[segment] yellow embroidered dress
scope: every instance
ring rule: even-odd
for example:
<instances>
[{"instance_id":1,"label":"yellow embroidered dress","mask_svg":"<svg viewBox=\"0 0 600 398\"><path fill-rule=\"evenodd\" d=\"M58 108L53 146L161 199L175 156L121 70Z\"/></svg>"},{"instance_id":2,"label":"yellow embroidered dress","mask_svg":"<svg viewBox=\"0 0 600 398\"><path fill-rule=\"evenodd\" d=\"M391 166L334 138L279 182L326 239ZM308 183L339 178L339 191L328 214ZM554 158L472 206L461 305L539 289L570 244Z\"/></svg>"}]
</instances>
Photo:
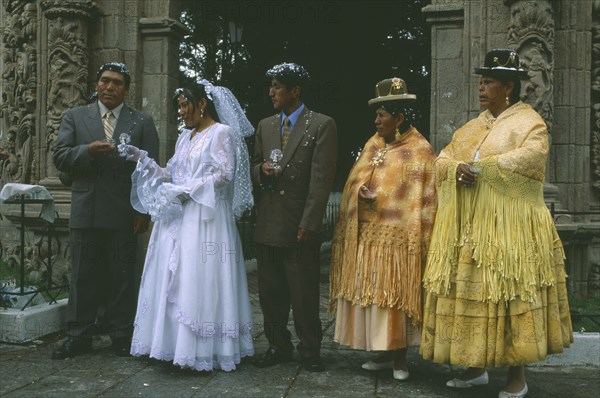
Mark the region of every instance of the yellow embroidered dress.
<instances>
[{"instance_id":1,"label":"yellow embroidered dress","mask_svg":"<svg viewBox=\"0 0 600 398\"><path fill-rule=\"evenodd\" d=\"M415 128L411 128L397 141L386 146L383 139L376 134L367 142L359 158L351 171L344 188L339 216L333 240L330 291L331 310L337 309L334 341L357 349L376 350L388 350L402 348L420 341L420 330L412 328L422 320L422 294L421 281L427 247L435 216L436 200L433 166L435 154L429 143ZM358 191L363 184L378 196L371 205L358 201Z\"/></svg>"},{"instance_id":2,"label":"yellow embroidered dress","mask_svg":"<svg viewBox=\"0 0 600 398\"><path fill-rule=\"evenodd\" d=\"M548 136L545 122L529 105L519 102L506 110L495 119L488 110L456 131L451 142L440 154L435 163L439 205L423 280L426 293L422 340L420 351L424 358L437 362L479 367L516 366L542 360L549 354L561 352L573 341L565 279L563 247L543 198L543 184L548 153ZM474 162L480 170L477 180L473 187L456 184L456 169L459 163Z\"/></svg>"}]
</instances>

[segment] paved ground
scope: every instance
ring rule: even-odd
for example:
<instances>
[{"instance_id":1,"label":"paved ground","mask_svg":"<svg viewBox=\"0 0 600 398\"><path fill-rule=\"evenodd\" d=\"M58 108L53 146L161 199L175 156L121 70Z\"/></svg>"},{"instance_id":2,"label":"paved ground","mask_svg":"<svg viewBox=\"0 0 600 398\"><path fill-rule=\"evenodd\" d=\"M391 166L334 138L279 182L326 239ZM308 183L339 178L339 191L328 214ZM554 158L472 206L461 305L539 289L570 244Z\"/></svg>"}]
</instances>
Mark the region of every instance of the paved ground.
<instances>
[{"instance_id":1,"label":"paved ground","mask_svg":"<svg viewBox=\"0 0 600 398\"><path fill-rule=\"evenodd\" d=\"M109 339L103 336L94 341L94 350L92 354L61 361L50 360L50 354L63 336L53 335L29 345L0 345L0 397L54 397L59 398L78 397L166 397L170 398L185 397L436 397L476 398L496 397L506 376L506 369L490 369L490 385L457 392L446 387L445 383L457 369L436 365L421 359L415 349L409 352L411 378L404 382L394 380L390 371L368 372L360 368L361 363L371 359L373 354L341 348L332 342L334 320L326 314L327 283L322 283L322 317L325 334L322 353L326 369L323 373L307 373L295 362L259 370L246 361L234 372L222 372L202 373L180 369L168 363L142 358L119 358L112 353ZM600 368L535 367L526 369L531 398L563 397L576 398L600 397ZM256 327L255 346L259 354L268 347L260 326L262 321L256 290L256 272L248 274Z\"/></svg>"}]
</instances>

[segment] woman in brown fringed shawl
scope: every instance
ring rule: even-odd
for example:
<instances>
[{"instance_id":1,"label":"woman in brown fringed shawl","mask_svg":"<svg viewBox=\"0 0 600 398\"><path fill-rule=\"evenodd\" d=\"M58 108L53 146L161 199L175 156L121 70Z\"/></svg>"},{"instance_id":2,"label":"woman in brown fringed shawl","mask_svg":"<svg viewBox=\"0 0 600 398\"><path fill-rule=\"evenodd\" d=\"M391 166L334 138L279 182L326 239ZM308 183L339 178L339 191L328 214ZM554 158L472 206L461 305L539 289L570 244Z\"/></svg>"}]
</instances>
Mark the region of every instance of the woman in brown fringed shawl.
<instances>
[{"instance_id":1,"label":"woman in brown fringed shawl","mask_svg":"<svg viewBox=\"0 0 600 398\"><path fill-rule=\"evenodd\" d=\"M463 374L446 383L451 388L468 388L489 383L486 367L509 366L507 382L499 394L499 398L522 398L528 393L523 365L545 359L548 354L561 352L573 341L566 287L563 248L543 196L545 169L549 149L547 128L543 120L532 107L519 101L520 79L528 74L520 66L517 52L507 49L497 49L487 53L484 68L475 68L475 73L482 75L479 83L479 103L485 111L456 131L449 145L442 150L436 162L439 204L424 276L426 294L421 351L424 358L437 362L469 366Z\"/></svg>"},{"instance_id":2,"label":"woman in brown fringed shawl","mask_svg":"<svg viewBox=\"0 0 600 398\"><path fill-rule=\"evenodd\" d=\"M331 312L336 312L335 341L356 349L384 351L378 358L361 365L366 370L393 369L394 378L401 380L407 379L406 346L419 343L422 318L422 272L435 216L436 200L433 166L435 154L430 144L409 122L410 106L416 96L407 93L403 79L393 78L378 83L376 87L377 98L368 101L376 113L375 123L377 131L368 141L351 171L344 188L339 216L333 240L330 291Z\"/></svg>"}]
</instances>

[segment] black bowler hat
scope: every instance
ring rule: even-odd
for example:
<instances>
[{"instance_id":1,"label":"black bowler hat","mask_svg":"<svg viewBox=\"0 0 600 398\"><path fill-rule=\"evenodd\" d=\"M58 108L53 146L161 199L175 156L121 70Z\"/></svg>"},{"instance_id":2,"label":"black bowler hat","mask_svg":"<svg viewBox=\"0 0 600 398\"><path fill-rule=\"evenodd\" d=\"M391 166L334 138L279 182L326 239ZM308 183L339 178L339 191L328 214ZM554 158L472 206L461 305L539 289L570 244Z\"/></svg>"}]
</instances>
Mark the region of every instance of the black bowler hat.
<instances>
[{"instance_id":1,"label":"black bowler hat","mask_svg":"<svg viewBox=\"0 0 600 398\"><path fill-rule=\"evenodd\" d=\"M474 74L508 77L510 78L514 77L523 78L529 77L527 71L521 67L519 56L515 50L507 49L493 49L487 53L485 58L484 67L478 68L474 68Z\"/></svg>"}]
</instances>

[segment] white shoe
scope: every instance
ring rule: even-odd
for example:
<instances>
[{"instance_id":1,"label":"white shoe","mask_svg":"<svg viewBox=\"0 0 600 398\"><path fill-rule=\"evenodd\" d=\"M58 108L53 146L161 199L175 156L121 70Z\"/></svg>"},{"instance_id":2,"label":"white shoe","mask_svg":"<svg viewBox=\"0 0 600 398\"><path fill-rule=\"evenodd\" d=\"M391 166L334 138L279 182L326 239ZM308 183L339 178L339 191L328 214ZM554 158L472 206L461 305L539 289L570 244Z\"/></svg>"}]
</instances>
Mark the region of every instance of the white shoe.
<instances>
[{"instance_id":1,"label":"white shoe","mask_svg":"<svg viewBox=\"0 0 600 398\"><path fill-rule=\"evenodd\" d=\"M468 380L464 380L456 378L449 381L445 384L449 387L456 388L462 388L460 389L469 388L475 386L484 385L488 384L489 380L487 370L479 376Z\"/></svg>"},{"instance_id":2,"label":"white shoe","mask_svg":"<svg viewBox=\"0 0 600 398\"><path fill-rule=\"evenodd\" d=\"M526 383L525 382L524 388L520 391L516 393L511 393L503 390L499 392L498 398L524 398L528 391L528 387Z\"/></svg>"},{"instance_id":3,"label":"white shoe","mask_svg":"<svg viewBox=\"0 0 600 398\"><path fill-rule=\"evenodd\" d=\"M394 379L399 380L407 380L409 377L409 373L410 372L399 369L395 369L394 367L393 371L393 375Z\"/></svg>"},{"instance_id":4,"label":"white shoe","mask_svg":"<svg viewBox=\"0 0 600 398\"><path fill-rule=\"evenodd\" d=\"M365 363L363 363L361 367L366 370L373 371L375 371L383 369L392 369L394 361L392 360L393 361L383 362L379 362L369 361Z\"/></svg>"}]
</instances>

